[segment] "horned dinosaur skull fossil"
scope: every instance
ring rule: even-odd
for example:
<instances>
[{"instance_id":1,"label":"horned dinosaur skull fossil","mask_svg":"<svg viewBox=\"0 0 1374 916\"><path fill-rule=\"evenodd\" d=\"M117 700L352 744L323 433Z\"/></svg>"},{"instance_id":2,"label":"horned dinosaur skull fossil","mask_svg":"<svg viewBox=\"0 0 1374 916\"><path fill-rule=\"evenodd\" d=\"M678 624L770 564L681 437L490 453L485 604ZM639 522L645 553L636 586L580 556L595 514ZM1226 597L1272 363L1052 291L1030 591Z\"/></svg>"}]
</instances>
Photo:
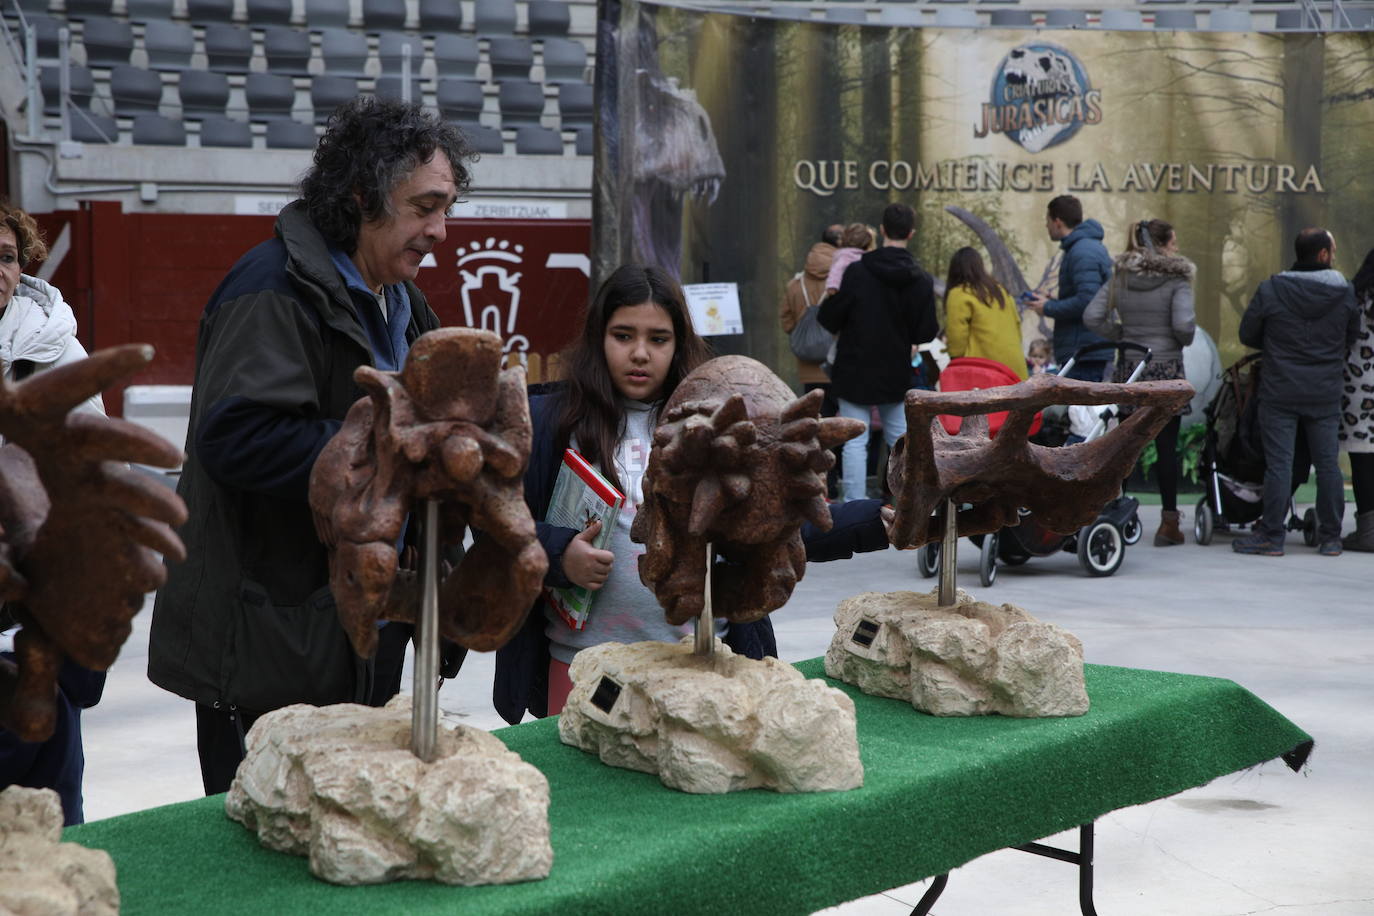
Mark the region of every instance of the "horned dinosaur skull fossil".
<instances>
[{"instance_id":1,"label":"horned dinosaur skull fossil","mask_svg":"<svg viewBox=\"0 0 1374 916\"><path fill-rule=\"evenodd\" d=\"M818 417L823 393L816 389L800 399L765 366L744 356L723 356L703 364L685 378L664 407L643 481L645 501L634 521L630 537L647 546L639 564L641 581L653 590L670 623L683 624L702 612L708 542L725 562L712 567L713 615L737 622L756 621L784 604L805 571L805 553L799 529L805 520L826 531L833 524L825 497L825 473L835 462L830 449L863 432L860 420Z\"/></svg>"},{"instance_id":2,"label":"horned dinosaur skull fossil","mask_svg":"<svg viewBox=\"0 0 1374 916\"><path fill-rule=\"evenodd\" d=\"M155 550L178 562L185 558L184 547L171 527L186 522L185 503L167 487L128 467L127 462L173 468L181 462L181 450L142 426L71 409L146 365L153 357L153 347L134 344L99 351L86 360L38 373L15 385L0 381L0 432L7 444L0 448L0 597L22 626L15 640L16 664L0 661L0 724L28 742L48 739L56 723L57 678L64 656L89 669L105 670L114 662L147 593L163 584L167 573Z\"/></svg>"},{"instance_id":3,"label":"horned dinosaur skull fossil","mask_svg":"<svg viewBox=\"0 0 1374 916\"><path fill-rule=\"evenodd\" d=\"M422 499L440 500L440 549L461 546L468 523L486 533L440 584L439 604L441 635L468 648L489 652L503 645L518 629L537 596L548 563L522 495L522 477L529 458L532 436L523 369L501 369L502 343L498 335L465 327L431 331L416 340L400 372L385 372L366 366L356 369L354 378L370 395L353 404L338 434L324 447L312 471L309 496L319 536L330 550L331 585L340 619L359 655L371 655L376 645L376 621L383 619L415 622L421 597L416 575L399 569L397 549L407 518Z\"/></svg>"},{"instance_id":4,"label":"horned dinosaur skull fossil","mask_svg":"<svg viewBox=\"0 0 1374 916\"><path fill-rule=\"evenodd\" d=\"M1142 449L1193 395L1193 387L1181 379L1128 385L1091 383L1042 374L1013 386L949 393L912 390L905 397L908 432L894 450L889 463L889 482L896 511L890 534L892 545L907 549L941 539L942 523L931 515L949 499L972 507L958 512L957 525L960 536L993 532L1019 523L1018 509L1028 509L1045 528L1067 534L1092 521L1117 492ZM1087 443L1049 449L1026 440L1036 411L1053 404L1112 404L1140 405L1128 418L1106 435ZM987 414L1000 411L1011 411L995 439L989 438ZM950 436L937 420L940 414L965 417L958 434Z\"/></svg>"}]
</instances>

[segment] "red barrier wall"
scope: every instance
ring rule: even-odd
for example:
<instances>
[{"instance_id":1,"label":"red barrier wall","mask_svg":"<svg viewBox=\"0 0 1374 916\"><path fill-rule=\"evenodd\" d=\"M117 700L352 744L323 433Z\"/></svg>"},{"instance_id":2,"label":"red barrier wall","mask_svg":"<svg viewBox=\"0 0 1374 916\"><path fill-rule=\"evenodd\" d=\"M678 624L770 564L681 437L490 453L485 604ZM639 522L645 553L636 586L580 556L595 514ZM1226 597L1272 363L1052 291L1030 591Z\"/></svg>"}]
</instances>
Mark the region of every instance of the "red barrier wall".
<instances>
[{"instance_id":1,"label":"red barrier wall","mask_svg":"<svg viewBox=\"0 0 1374 916\"><path fill-rule=\"evenodd\" d=\"M78 210L36 215L52 250L50 281L59 287L77 315L80 338L89 350L130 342L148 342L157 348L157 359L131 384L191 384L197 328L205 303L227 271L245 251L271 235L274 218L269 216L125 213L117 202L87 202ZM416 281L445 325L485 327L502 335L511 360L527 362L531 382L551 377L554 356L570 342L588 297L590 220L448 220L447 239L433 251L434 265L422 268ZM114 415L122 414L122 391L106 392L107 409ZM29 272L42 272L47 265L35 265Z\"/></svg>"}]
</instances>

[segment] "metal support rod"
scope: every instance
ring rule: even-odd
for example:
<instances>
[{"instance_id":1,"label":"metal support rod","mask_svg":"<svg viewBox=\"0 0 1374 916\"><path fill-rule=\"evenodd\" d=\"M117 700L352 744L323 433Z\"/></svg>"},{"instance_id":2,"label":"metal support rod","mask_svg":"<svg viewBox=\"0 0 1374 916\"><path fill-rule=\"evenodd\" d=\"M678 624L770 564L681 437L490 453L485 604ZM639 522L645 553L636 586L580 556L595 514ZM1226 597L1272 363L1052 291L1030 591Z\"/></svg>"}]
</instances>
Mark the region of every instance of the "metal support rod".
<instances>
[{"instance_id":1,"label":"metal support rod","mask_svg":"<svg viewBox=\"0 0 1374 916\"><path fill-rule=\"evenodd\" d=\"M70 101L71 97L70 34L66 28L61 28L59 32L59 71L60 81L59 104L61 139L65 141L71 141L71 124Z\"/></svg>"},{"instance_id":2,"label":"metal support rod","mask_svg":"<svg viewBox=\"0 0 1374 916\"><path fill-rule=\"evenodd\" d=\"M706 563L704 579L704 594L703 607L695 622L694 641L694 654L708 658L712 657L714 649L714 624L712 606L712 569L714 557L713 545L709 541L706 546Z\"/></svg>"},{"instance_id":3,"label":"metal support rod","mask_svg":"<svg viewBox=\"0 0 1374 916\"><path fill-rule=\"evenodd\" d=\"M27 97L27 131L29 139L35 139L40 135L43 103L39 83L37 56L37 43L36 30L30 23L24 32L25 50L25 59L24 63Z\"/></svg>"},{"instance_id":4,"label":"metal support rod","mask_svg":"<svg viewBox=\"0 0 1374 916\"><path fill-rule=\"evenodd\" d=\"M402 100L407 103L412 102L412 76L411 72L412 54L411 44L407 42L401 46L401 61L402 69L401 78Z\"/></svg>"},{"instance_id":5,"label":"metal support rod","mask_svg":"<svg viewBox=\"0 0 1374 916\"><path fill-rule=\"evenodd\" d=\"M431 762L434 758L438 719L437 710L437 685L439 662L438 605L439 537L439 502L434 499L425 499L421 554L422 594L416 641L412 704L411 751L424 762Z\"/></svg>"},{"instance_id":6,"label":"metal support rod","mask_svg":"<svg viewBox=\"0 0 1374 916\"><path fill-rule=\"evenodd\" d=\"M946 499L944 514L944 529L940 559L939 603L943 608L956 604L956 585L957 533L957 507L952 499Z\"/></svg>"}]
</instances>

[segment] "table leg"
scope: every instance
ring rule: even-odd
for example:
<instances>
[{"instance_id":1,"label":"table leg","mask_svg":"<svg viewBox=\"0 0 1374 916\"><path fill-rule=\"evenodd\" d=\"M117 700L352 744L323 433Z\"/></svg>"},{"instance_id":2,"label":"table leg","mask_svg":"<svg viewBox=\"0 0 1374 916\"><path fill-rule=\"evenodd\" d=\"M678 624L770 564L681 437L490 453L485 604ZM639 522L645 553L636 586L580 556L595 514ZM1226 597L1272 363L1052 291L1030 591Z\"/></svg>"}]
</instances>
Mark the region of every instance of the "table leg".
<instances>
[{"instance_id":1,"label":"table leg","mask_svg":"<svg viewBox=\"0 0 1374 916\"><path fill-rule=\"evenodd\" d=\"M926 916L942 893L948 881L948 873L936 876L913 910L910 916Z\"/></svg>"}]
</instances>

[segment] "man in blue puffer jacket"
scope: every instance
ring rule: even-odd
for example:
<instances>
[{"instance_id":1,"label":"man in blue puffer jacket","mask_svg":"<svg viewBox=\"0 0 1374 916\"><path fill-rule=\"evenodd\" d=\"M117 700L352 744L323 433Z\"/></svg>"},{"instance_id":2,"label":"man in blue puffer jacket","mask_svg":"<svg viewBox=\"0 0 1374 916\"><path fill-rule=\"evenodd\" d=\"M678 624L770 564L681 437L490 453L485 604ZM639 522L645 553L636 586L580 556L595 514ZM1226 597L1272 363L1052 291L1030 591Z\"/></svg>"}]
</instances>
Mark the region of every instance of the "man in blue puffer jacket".
<instances>
[{"instance_id":1,"label":"man in blue puffer jacket","mask_svg":"<svg viewBox=\"0 0 1374 916\"><path fill-rule=\"evenodd\" d=\"M1047 207L1046 226L1050 238L1059 242L1063 255L1059 271L1058 298L1050 299L1042 293L1035 294L1028 302L1029 307L1054 321L1053 342L1055 362L1062 366L1081 347L1106 340L1086 329L1082 319L1085 309L1097 292L1112 276L1112 260L1103 242L1104 232L1097 220L1084 220L1081 202L1075 196L1063 195L1052 199ZM1096 382L1101 381L1106 371L1108 351L1103 350L1100 357L1076 362L1067 377Z\"/></svg>"}]
</instances>

